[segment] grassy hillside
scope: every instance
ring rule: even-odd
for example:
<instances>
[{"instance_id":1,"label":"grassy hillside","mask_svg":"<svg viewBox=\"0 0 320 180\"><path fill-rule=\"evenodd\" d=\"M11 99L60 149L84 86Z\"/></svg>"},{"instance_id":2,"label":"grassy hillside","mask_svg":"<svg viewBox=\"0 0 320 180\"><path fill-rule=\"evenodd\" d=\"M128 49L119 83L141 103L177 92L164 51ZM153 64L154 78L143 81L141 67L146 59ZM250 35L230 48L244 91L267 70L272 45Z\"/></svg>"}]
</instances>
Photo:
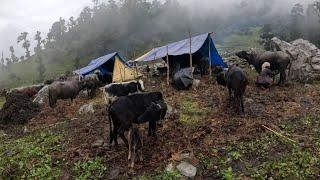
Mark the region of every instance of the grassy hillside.
<instances>
[{"instance_id":1,"label":"grassy hillside","mask_svg":"<svg viewBox=\"0 0 320 180\"><path fill-rule=\"evenodd\" d=\"M0 87L2 86L10 88L35 84L40 83L39 78L37 67L37 63L34 56L28 60L12 65L10 71L4 71L4 72L0 70ZM72 71L76 69L74 65L74 59L70 56L65 56L63 62L53 62L49 58L44 58L44 63L46 70L44 79L53 79L67 71ZM80 60L80 64L83 66L87 64L93 57L87 57Z\"/></svg>"},{"instance_id":2,"label":"grassy hillside","mask_svg":"<svg viewBox=\"0 0 320 180\"><path fill-rule=\"evenodd\" d=\"M37 65L35 57L34 56L29 59L23 62L12 65L10 72L2 72L0 69L0 87L2 86L11 88L16 87L35 84L35 83L39 83ZM250 48L251 47L256 47L261 48L263 47L259 44L260 36L259 36L261 28L257 27L258 28L251 28L246 32L237 32L228 37L219 45L217 47L220 53L227 52L231 52ZM67 55L58 53L50 52L44 52L44 57L43 59L46 70L44 79L52 79L67 71L72 71L76 69L74 65L74 57ZM81 58L80 63L81 67L85 66L91 59L98 58L93 56L87 57L89 56ZM44 58L49 54L55 54L55 56L59 56L59 58L52 57L48 58ZM56 59L63 59L63 62L56 62Z\"/></svg>"},{"instance_id":3,"label":"grassy hillside","mask_svg":"<svg viewBox=\"0 0 320 180\"><path fill-rule=\"evenodd\" d=\"M260 39L260 35L261 27L253 27L249 29L245 32L237 32L224 39L223 44L217 46L219 52L223 52L227 51L230 52L234 51L238 51L250 48L263 48L263 47L259 42L261 38Z\"/></svg>"}]
</instances>

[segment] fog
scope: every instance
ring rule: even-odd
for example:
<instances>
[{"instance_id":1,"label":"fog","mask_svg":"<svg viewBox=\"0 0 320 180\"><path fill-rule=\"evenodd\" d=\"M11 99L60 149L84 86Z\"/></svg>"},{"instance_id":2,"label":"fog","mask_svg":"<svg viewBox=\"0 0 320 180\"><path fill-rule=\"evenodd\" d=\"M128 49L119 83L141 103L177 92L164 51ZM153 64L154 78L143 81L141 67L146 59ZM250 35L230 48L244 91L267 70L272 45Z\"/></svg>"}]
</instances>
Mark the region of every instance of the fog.
<instances>
[{"instance_id":1,"label":"fog","mask_svg":"<svg viewBox=\"0 0 320 180\"><path fill-rule=\"evenodd\" d=\"M33 46L34 44L34 36L36 31L38 30L44 33L47 33L53 22L57 21L61 17L67 19L71 16L77 16L84 6L92 6L92 1L90 0L40 0L30 0L26 1L18 0L1 0L0 5L0 51L4 51L4 56L9 56L9 46L13 45L19 58L24 52L18 44L16 43L17 37L23 31L29 32L29 38ZM271 7L269 11L264 13L263 15L266 19L273 16L285 14L290 12L290 10L294 4L299 3L306 4L313 0L271 0L267 1L263 0L179 0L180 3L183 4L185 8L189 10L189 16L191 21L193 17L202 17L213 21L218 16L223 18L240 17L244 19L251 18L250 16L251 12L262 11L262 5L267 4ZM241 11L237 10L240 6L243 7ZM230 26L235 24L240 22L233 22ZM33 47L30 47L31 51L33 52Z\"/></svg>"}]
</instances>

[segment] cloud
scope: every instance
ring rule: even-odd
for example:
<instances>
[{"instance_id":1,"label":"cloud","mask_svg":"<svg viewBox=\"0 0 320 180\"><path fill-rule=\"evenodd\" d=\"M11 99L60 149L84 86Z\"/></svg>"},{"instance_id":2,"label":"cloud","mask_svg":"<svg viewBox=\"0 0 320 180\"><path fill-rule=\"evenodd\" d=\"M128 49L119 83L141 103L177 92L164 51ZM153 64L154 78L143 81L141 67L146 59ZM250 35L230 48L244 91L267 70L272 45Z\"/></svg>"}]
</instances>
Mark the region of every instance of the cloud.
<instances>
[{"instance_id":1,"label":"cloud","mask_svg":"<svg viewBox=\"0 0 320 180\"><path fill-rule=\"evenodd\" d=\"M24 54L19 45L16 44L16 38L22 31L26 31L30 33L29 39L32 40L36 31L39 30L44 33L48 33L49 29L53 22L59 19L59 17L68 18L71 16L76 16L79 14L83 7L91 4L91 0L30 0L26 1L16 0L1 0L0 5L0 51L4 50L5 54L8 54L9 45L13 45L18 53L19 56Z\"/></svg>"}]
</instances>

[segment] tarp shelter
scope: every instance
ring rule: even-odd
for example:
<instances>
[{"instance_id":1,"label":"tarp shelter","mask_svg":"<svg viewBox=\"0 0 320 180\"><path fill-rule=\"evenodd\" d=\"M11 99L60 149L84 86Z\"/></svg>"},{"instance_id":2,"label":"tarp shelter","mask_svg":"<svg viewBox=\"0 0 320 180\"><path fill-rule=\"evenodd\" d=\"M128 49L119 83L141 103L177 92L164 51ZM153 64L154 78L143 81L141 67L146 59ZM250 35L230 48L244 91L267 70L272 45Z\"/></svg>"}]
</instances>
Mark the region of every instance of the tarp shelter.
<instances>
[{"instance_id":1,"label":"tarp shelter","mask_svg":"<svg viewBox=\"0 0 320 180\"><path fill-rule=\"evenodd\" d=\"M111 75L112 77L112 82L123 82L131 80L138 78L138 77L142 75L135 69L129 67L129 66L124 60L119 53L115 52L98 58L91 61L87 66L75 71L75 73L79 75L84 77L92 73L96 70L100 70L100 71L104 77L105 76Z\"/></svg>"},{"instance_id":2,"label":"tarp shelter","mask_svg":"<svg viewBox=\"0 0 320 180\"><path fill-rule=\"evenodd\" d=\"M190 53L190 38L179 41L160 47L152 49L152 50L135 60L137 62L151 62L160 59L166 60L167 53L169 57L169 61L173 61L181 59L187 60L186 59ZM212 67L219 66L226 68L227 68L227 66L222 59L217 50L214 44L213 40L211 36L211 33L206 33L201 35L195 36L191 38L191 53L194 57L195 54L198 57L204 57L211 58L211 65ZM209 52L209 48L210 46L210 50Z\"/></svg>"}]
</instances>

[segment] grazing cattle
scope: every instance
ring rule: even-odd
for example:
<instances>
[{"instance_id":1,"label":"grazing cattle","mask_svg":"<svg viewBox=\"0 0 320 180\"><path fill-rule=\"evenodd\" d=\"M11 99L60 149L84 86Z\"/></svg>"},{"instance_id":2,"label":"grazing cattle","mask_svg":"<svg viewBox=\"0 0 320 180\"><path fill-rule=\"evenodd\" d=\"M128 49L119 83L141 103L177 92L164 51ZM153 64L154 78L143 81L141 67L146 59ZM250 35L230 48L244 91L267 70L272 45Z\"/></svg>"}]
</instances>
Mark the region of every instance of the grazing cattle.
<instances>
[{"instance_id":1,"label":"grazing cattle","mask_svg":"<svg viewBox=\"0 0 320 180\"><path fill-rule=\"evenodd\" d=\"M13 89L12 91L20 92L21 93L29 97L30 98L31 98L37 94L44 86L45 85L36 85L32 86L24 87Z\"/></svg>"},{"instance_id":2,"label":"grazing cattle","mask_svg":"<svg viewBox=\"0 0 320 180\"><path fill-rule=\"evenodd\" d=\"M117 138L119 133L119 135L128 147L128 143L124 135L125 131L129 130L133 123L138 123L138 117L142 115L153 102L163 101L163 96L161 92L152 92L150 93L142 93L129 95L120 97L109 106L108 110L110 129L110 145L114 141L116 146L118 145ZM112 127L113 124L113 129Z\"/></svg>"},{"instance_id":3,"label":"grazing cattle","mask_svg":"<svg viewBox=\"0 0 320 180\"><path fill-rule=\"evenodd\" d=\"M243 98L245 91L246 87L248 84L248 80L247 76L243 70L236 65L234 65L230 67L224 76L222 75L219 76L219 78L217 78L217 82L222 85L226 85L229 91L229 95L230 101L231 104L232 94L238 106L237 108L241 107L241 112L244 113L244 107Z\"/></svg>"},{"instance_id":4,"label":"grazing cattle","mask_svg":"<svg viewBox=\"0 0 320 180\"><path fill-rule=\"evenodd\" d=\"M270 64L270 70L278 73L276 73L276 74L280 73L280 77L279 84L284 84L284 83L286 79L286 70L289 66L289 72L290 70L291 60L289 59L291 59L289 55L285 53L280 51L276 52L269 52L269 51L262 53L260 53L252 51L241 51L235 54L240 58L245 59L249 64L253 65L258 73L261 73L262 69L263 68L261 68L264 62L269 62Z\"/></svg>"},{"instance_id":5,"label":"grazing cattle","mask_svg":"<svg viewBox=\"0 0 320 180\"><path fill-rule=\"evenodd\" d=\"M86 89L88 94L88 97L93 98L97 89L102 85L101 81L100 81L98 76L100 76L96 73L91 74L86 76L85 77L82 81L83 81L83 89Z\"/></svg>"},{"instance_id":6,"label":"grazing cattle","mask_svg":"<svg viewBox=\"0 0 320 180\"><path fill-rule=\"evenodd\" d=\"M49 103L50 107L54 107L54 106L59 99L70 99L71 101L72 102L83 88L83 83L76 80L70 80L72 81L58 82L58 81L53 83L50 85L49 86Z\"/></svg>"},{"instance_id":7,"label":"grazing cattle","mask_svg":"<svg viewBox=\"0 0 320 180\"><path fill-rule=\"evenodd\" d=\"M140 133L139 129L135 127L131 127L128 133L128 135L129 151L128 156L128 160L132 162L129 165L129 167L133 168L134 166L135 160L137 156L139 156L139 160L142 161L143 161L142 149L143 147L143 137L142 133Z\"/></svg>"},{"instance_id":8,"label":"grazing cattle","mask_svg":"<svg viewBox=\"0 0 320 180\"><path fill-rule=\"evenodd\" d=\"M114 101L117 97L126 96L133 93L142 92L145 90L143 81L141 80L137 80L139 81L133 81L122 83L115 83L107 85L106 86L102 88L103 93L104 93L106 103L109 104Z\"/></svg>"},{"instance_id":9,"label":"grazing cattle","mask_svg":"<svg viewBox=\"0 0 320 180\"><path fill-rule=\"evenodd\" d=\"M139 116L136 123L139 124L149 122L149 124L148 135L151 136L156 137L156 129L157 121L163 120L165 117L167 110L167 104L163 101L158 101L156 102L151 104L142 115Z\"/></svg>"}]
</instances>

